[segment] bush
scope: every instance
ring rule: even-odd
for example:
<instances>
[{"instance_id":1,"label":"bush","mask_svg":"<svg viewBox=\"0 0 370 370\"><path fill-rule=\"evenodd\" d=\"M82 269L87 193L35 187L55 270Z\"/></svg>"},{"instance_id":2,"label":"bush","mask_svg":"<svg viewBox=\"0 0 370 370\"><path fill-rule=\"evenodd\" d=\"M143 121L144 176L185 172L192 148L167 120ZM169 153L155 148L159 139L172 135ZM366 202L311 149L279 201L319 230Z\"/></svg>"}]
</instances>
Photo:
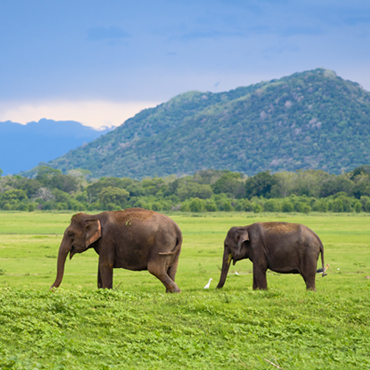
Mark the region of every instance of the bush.
<instances>
[{"instance_id":1,"label":"bush","mask_svg":"<svg viewBox=\"0 0 370 370\"><path fill-rule=\"evenodd\" d=\"M24 203L19 203L17 207L17 210L24 211L28 211L28 204Z\"/></svg>"},{"instance_id":2,"label":"bush","mask_svg":"<svg viewBox=\"0 0 370 370\"><path fill-rule=\"evenodd\" d=\"M263 210L266 212L279 212L281 209L279 201L275 199L269 199L271 200L267 200L263 205Z\"/></svg>"},{"instance_id":3,"label":"bush","mask_svg":"<svg viewBox=\"0 0 370 370\"><path fill-rule=\"evenodd\" d=\"M185 212L190 212L190 209L189 204L190 203L186 202L182 204L180 210L180 211Z\"/></svg>"},{"instance_id":4,"label":"bush","mask_svg":"<svg viewBox=\"0 0 370 370\"><path fill-rule=\"evenodd\" d=\"M356 213L360 213L362 209L362 204L360 202L356 202L354 206L354 209Z\"/></svg>"},{"instance_id":5,"label":"bush","mask_svg":"<svg viewBox=\"0 0 370 370\"><path fill-rule=\"evenodd\" d=\"M154 202L156 203L152 203L151 208L153 211L157 212L162 210L162 205L158 202Z\"/></svg>"},{"instance_id":6,"label":"bush","mask_svg":"<svg viewBox=\"0 0 370 370\"><path fill-rule=\"evenodd\" d=\"M205 206L205 210L208 212L216 212L217 210L217 206L215 202L211 201L212 202L206 202Z\"/></svg>"},{"instance_id":7,"label":"bush","mask_svg":"<svg viewBox=\"0 0 370 370\"><path fill-rule=\"evenodd\" d=\"M194 198L190 201L189 206L189 208L191 212L201 212L203 208L203 202L198 198Z\"/></svg>"},{"instance_id":8,"label":"bush","mask_svg":"<svg viewBox=\"0 0 370 370\"><path fill-rule=\"evenodd\" d=\"M294 208L293 204L288 200L284 200L282 204L282 212L293 212Z\"/></svg>"},{"instance_id":9,"label":"bush","mask_svg":"<svg viewBox=\"0 0 370 370\"><path fill-rule=\"evenodd\" d=\"M313 210L315 211L322 212L327 212L329 209L329 205L327 200L325 199L318 199L320 200L316 200L313 206Z\"/></svg>"},{"instance_id":10,"label":"bush","mask_svg":"<svg viewBox=\"0 0 370 370\"><path fill-rule=\"evenodd\" d=\"M301 210L300 212L307 214L309 214L310 210L311 212L311 207L309 205L305 204L303 204L302 208L301 206Z\"/></svg>"},{"instance_id":11,"label":"bush","mask_svg":"<svg viewBox=\"0 0 370 370\"><path fill-rule=\"evenodd\" d=\"M218 207L220 211L222 211L229 212L233 210L233 208L230 201L228 200L222 200L224 201L220 202Z\"/></svg>"},{"instance_id":12,"label":"bush","mask_svg":"<svg viewBox=\"0 0 370 370\"><path fill-rule=\"evenodd\" d=\"M337 213L344 212L344 209L343 204L341 199L336 199L330 203L330 210Z\"/></svg>"},{"instance_id":13,"label":"bush","mask_svg":"<svg viewBox=\"0 0 370 370\"><path fill-rule=\"evenodd\" d=\"M28 204L28 210L29 212L33 212L36 208L36 207L35 203L32 203Z\"/></svg>"},{"instance_id":14,"label":"bush","mask_svg":"<svg viewBox=\"0 0 370 370\"><path fill-rule=\"evenodd\" d=\"M253 208L253 212L255 213L259 213L262 212L262 206L259 204L255 204Z\"/></svg>"}]
</instances>

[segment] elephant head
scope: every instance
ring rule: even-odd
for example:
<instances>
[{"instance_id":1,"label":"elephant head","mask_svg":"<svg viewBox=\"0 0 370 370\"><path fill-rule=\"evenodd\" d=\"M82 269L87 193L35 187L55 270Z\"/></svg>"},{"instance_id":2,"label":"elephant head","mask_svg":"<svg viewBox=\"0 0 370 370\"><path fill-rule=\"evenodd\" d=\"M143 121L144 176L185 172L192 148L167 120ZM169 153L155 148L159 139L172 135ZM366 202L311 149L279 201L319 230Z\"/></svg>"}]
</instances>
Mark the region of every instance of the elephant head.
<instances>
[{"instance_id":1,"label":"elephant head","mask_svg":"<svg viewBox=\"0 0 370 370\"><path fill-rule=\"evenodd\" d=\"M81 253L86 250L101 237L101 225L99 220L86 214L79 213L72 217L69 227L65 230L63 238L59 249L57 265L57 276L55 281L51 288L59 286L63 278L65 261L69 252L71 260L75 253Z\"/></svg>"},{"instance_id":2,"label":"elephant head","mask_svg":"<svg viewBox=\"0 0 370 370\"><path fill-rule=\"evenodd\" d=\"M224 242L224 250L223 261L220 280L218 284L217 288L222 288L226 280L231 261L233 261L233 266L238 261L242 259L249 258L250 254L250 242L248 230L246 227L234 227L230 229Z\"/></svg>"}]
</instances>

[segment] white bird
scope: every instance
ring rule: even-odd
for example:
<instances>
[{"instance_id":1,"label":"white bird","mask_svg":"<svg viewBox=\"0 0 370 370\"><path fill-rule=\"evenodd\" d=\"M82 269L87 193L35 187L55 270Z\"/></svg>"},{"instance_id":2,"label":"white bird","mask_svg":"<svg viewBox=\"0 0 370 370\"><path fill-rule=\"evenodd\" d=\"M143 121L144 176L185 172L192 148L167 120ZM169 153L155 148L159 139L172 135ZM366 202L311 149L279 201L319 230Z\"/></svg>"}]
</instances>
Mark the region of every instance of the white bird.
<instances>
[{"instance_id":1,"label":"white bird","mask_svg":"<svg viewBox=\"0 0 370 370\"><path fill-rule=\"evenodd\" d=\"M209 289L211 282L213 279L211 278L210 277L209 281L204 288L205 289Z\"/></svg>"},{"instance_id":2,"label":"white bird","mask_svg":"<svg viewBox=\"0 0 370 370\"><path fill-rule=\"evenodd\" d=\"M235 275L239 275L240 274L236 271L235 270Z\"/></svg>"}]
</instances>

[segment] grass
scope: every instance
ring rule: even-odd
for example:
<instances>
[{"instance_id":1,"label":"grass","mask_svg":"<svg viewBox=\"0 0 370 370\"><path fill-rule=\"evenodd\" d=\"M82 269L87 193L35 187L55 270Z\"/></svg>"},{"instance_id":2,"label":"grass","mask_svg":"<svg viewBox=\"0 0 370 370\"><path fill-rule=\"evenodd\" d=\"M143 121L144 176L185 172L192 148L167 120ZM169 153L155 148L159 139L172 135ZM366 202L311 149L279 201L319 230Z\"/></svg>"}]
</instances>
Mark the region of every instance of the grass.
<instances>
[{"instance_id":1,"label":"grass","mask_svg":"<svg viewBox=\"0 0 370 370\"><path fill-rule=\"evenodd\" d=\"M0 213L0 369L212 369L277 369L269 361L284 369L370 369L370 280L365 277L370 275L370 217L366 214L271 214L227 213L185 215L180 213L169 214L182 228L184 240L176 281L183 293L175 295L165 294L163 285L147 272L133 272L116 268L114 276L114 291L96 289L97 256L92 249L67 261L65 275L61 287L54 292L48 291L56 276L56 257L64 229L68 226L71 213ZM303 223L315 231L323 241L325 249L325 262L331 266L327 277L317 276L317 292L306 292L303 280L299 275L285 275L268 272L269 291L252 291L252 265L250 261L241 261L231 268L223 290L215 290L219 278L224 240L227 230L233 226L269 220ZM209 291L203 288L211 276L214 280Z\"/></svg>"}]
</instances>

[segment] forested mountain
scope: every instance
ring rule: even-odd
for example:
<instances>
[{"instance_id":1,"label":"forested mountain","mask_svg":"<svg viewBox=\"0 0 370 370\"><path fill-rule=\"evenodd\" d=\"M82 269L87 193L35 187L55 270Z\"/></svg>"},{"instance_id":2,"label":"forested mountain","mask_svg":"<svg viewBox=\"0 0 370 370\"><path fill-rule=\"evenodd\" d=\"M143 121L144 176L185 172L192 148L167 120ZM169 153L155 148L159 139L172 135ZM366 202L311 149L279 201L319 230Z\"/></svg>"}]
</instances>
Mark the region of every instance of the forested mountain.
<instances>
[{"instance_id":1,"label":"forested mountain","mask_svg":"<svg viewBox=\"0 0 370 370\"><path fill-rule=\"evenodd\" d=\"M138 179L148 176L158 176L190 174L202 169L210 168L237 171L250 176L266 170L276 171L293 171L299 169L320 169L337 174L370 163L370 93L361 88L358 84L338 77L332 70L316 69L279 79L239 88L224 93L198 92L184 93L154 108L144 110L114 130L85 146L74 150L52 161L47 165L66 171L73 168L82 168L91 171L93 177L110 176L125 176Z\"/></svg>"},{"instance_id":2,"label":"forested mountain","mask_svg":"<svg viewBox=\"0 0 370 370\"><path fill-rule=\"evenodd\" d=\"M98 131L90 127L84 126L81 123L73 121L57 121L42 119L37 122L30 122L25 125L9 121L4 122L0 122L0 167L4 172L4 174L12 174L27 170L38 165L40 161L48 161L58 157L69 151L95 139L109 131L109 130Z\"/></svg>"}]
</instances>

